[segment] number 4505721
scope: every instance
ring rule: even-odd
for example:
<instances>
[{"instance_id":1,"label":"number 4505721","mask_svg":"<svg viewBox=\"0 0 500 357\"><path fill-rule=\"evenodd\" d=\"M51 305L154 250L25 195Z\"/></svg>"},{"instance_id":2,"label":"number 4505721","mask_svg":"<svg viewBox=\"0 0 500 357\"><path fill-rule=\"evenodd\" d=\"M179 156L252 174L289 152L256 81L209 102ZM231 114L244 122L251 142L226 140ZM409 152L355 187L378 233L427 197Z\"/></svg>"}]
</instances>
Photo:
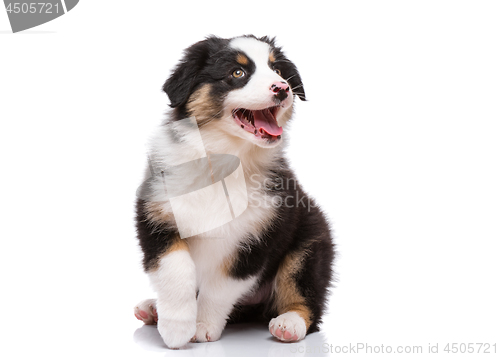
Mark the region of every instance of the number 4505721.
<instances>
[{"instance_id":1,"label":"number 4505721","mask_svg":"<svg viewBox=\"0 0 500 357\"><path fill-rule=\"evenodd\" d=\"M495 342L495 344L485 343L449 343L445 346L444 351L448 353L497 353L497 346Z\"/></svg>"},{"instance_id":2,"label":"number 4505721","mask_svg":"<svg viewBox=\"0 0 500 357\"><path fill-rule=\"evenodd\" d=\"M18 14L20 13L25 14L32 13L30 14L41 13L47 13L45 14L54 13L59 13L59 3L54 4L50 3L9 3L6 9L8 13L13 13Z\"/></svg>"}]
</instances>

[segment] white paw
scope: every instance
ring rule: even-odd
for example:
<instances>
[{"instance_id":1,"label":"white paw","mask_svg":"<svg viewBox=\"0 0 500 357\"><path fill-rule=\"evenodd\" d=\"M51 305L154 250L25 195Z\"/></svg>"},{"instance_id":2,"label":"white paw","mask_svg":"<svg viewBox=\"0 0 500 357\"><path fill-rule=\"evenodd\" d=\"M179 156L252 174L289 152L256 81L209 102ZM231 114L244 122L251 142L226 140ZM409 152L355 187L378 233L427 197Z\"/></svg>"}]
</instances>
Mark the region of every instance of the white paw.
<instances>
[{"instance_id":1,"label":"white paw","mask_svg":"<svg viewBox=\"0 0 500 357\"><path fill-rule=\"evenodd\" d=\"M269 330L271 334L280 340L286 342L292 342L301 340L305 337L306 333L306 325L304 319L295 312L291 311L280 315L277 317L270 320L269 326Z\"/></svg>"},{"instance_id":2,"label":"white paw","mask_svg":"<svg viewBox=\"0 0 500 357\"><path fill-rule=\"evenodd\" d=\"M144 324L149 325L153 325L157 323L158 319L156 308L156 299L148 299L142 301L134 307L134 314L137 319L144 322Z\"/></svg>"},{"instance_id":3,"label":"white paw","mask_svg":"<svg viewBox=\"0 0 500 357\"><path fill-rule=\"evenodd\" d=\"M196 320L189 320L181 321L175 320L165 319L160 316L158 323L158 330L163 340L167 346L172 349L177 349L187 344L192 338L196 331Z\"/></svg>"},{"instance_id":4,"label":"white paw","mask_svg":"<svg viewBox=\"0 0 500 357\"><path fill-rule=\"evenodd\" d=\"M211 342L219 340L224 327L218 327L212 324L207 323L203 322L198 322L196 325L196 335L192 338L197 342Z\"/></svg>"}]
</instances>

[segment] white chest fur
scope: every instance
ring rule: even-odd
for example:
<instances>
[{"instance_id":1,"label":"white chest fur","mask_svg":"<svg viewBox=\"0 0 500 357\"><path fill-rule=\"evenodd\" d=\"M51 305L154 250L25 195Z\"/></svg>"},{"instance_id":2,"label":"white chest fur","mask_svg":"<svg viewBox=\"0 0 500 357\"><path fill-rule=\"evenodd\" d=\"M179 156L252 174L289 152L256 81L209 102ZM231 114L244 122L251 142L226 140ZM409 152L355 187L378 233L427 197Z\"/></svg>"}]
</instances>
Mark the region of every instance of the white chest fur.
<instances>
[{"instance_id":1,"label":"white chest fur","mask_svg":"<svg viewBox=\"0 0 500 357\"><path fill-rule=\"evenodd\" d=\"M244 180L225 180L228 192L240 192L244 189L248 205L244 211L226 223L208 231L201 226L207 224L206 220L193 219L193 217L207 217L212 212L218 213L227 206L227 196L219 195L210 200L201 200L189 205L176 205L174 213L172 203L165 199L165 180L182 180L187 188L191 186L195 188L202 186L199 181L204 180L196 166L188 166L185 171L168 175L157 175L150 183L150 198L161 212L161 217L173 226L182 219L189 224L193 231L201 233L184 237L188 243L191 256L196 266L197 285L201 286L205 282L222 273L221 268L227 258L235 254L238 246L245 247L245 243L252 239L256 239L272 220L275 214L272 198L265 188L265 182L268 178L269 169L276 165L276 161L281 155L281 148L266 149L258 148L251 144L242 143L238 138L233 141L224 138L225 147L218 147L217 133L212 132L209 128L204 128L203 139L189 132L185 133L177 128L173 124L164 128L153 142L150 160L156 171L203 157L207 153L221 153L235 155L240 159ZM176 136L172 135L171 129L175 131ZM214 172L216 177L219 172Z\"/></svg>"}]
</instances>

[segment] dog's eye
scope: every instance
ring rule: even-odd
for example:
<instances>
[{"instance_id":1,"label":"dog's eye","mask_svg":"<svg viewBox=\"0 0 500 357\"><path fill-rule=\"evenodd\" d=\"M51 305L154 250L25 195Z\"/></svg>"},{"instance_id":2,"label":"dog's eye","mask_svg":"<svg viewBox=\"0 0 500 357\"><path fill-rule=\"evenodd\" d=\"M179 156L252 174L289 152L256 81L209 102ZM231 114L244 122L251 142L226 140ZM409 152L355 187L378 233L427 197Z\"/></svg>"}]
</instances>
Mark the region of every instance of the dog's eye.
<instances>
[{"instance_id":1,"label":"dog's eye","mask_svg":"<svg viewBox=\"0 0 500 357\"><path fill-rule=\"evenodd\" d=\"M281 71L278 69L274 69L274 72L281 76Z\"/></svg>"},{"instance_id":2,"label":"dog's eye","mask_svg":"<svg viewBox=\"0 0 500 357\"><path fill-rule=\"evenodd\" d=\"M245 73L243 70L239 69L237 70L235 70L232 74L233 77L238 78L242 77L246 74Z\"/></svg>"}]
</instances>

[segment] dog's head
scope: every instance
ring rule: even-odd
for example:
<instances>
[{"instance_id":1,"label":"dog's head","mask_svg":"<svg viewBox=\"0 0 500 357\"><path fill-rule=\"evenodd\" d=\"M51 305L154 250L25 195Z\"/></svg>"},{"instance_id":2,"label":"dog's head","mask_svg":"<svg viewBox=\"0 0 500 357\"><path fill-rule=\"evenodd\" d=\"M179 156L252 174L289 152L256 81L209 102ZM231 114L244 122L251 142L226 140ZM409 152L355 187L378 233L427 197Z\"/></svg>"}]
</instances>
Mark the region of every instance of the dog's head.
<instances>
[{"instance_id":1,"label":"dog's head","mask_svg":"<svg viewBox=\"0 0 500 357\"><path fill-rule=\"evenodd\" d=\"M224 39L216 37L210 37L193 45L186 50L183 58L163 87L169 98L177 120L194 116L201 127L215 124L220 131L252 142L260 147L273 147L279 144L282 138L283 126L291 117L294 96L298 96L301 100L305 100L305 93L300 76L295 65L287 59L279 47L275 46L275 41L266 37L243 36L231 39Z\"/></svg>"}]
</instances>

